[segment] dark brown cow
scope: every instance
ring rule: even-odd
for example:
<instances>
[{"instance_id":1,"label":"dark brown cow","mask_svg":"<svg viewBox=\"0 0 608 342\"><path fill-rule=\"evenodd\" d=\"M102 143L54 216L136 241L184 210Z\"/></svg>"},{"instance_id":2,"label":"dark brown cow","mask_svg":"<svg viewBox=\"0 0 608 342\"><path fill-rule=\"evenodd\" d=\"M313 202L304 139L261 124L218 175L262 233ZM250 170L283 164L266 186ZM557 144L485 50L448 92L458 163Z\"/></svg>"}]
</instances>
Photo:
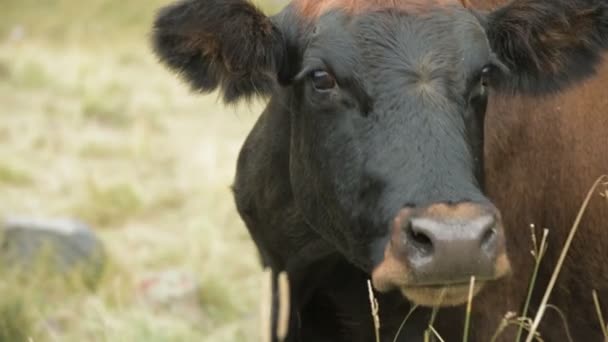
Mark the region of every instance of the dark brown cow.
<instances>
[{"instance_id":1,"label":"dark brown cow","mask_svg":"<svg viewBox=\"0 0 608 342\"><path fill-rule=\"evenodd\" d=\"M608 46L608 2L604 0L517 0L491 12L480 12L455 0L297 0L271 19L244 0L185 0L163 9L154 25L154 46L160 60L179 73L199 92L219 89L226 103L257 95L271 99L246 141L239 158L234 190L237 206L261 254L263 263L276 271L288 270L293 291L289 341L371 341L374 337L365 282L370 278L379 293L382 341L391 341L412 303L424 306L463 304L467 299L469 278L477 277L473 322L473 341L489 341L505 311L520 311L532 269L529 223L551 228L550 248L539 274L539 289L546 285L567 230L590 183L608 168L606 99L599 94L605 70L602 53ZM601 330L594 320L590 294L593 288L608 299L607 266L600 260L608 240L605 204L595 195L552 301L565 310L575 340L593 341L601 338ZM462 338L463 308L445 308L440 312L435 325L448 341ZM428 324L430 309L419 309L412 317L398 341L419 341ZM562 341L565 335L555 315L550 312L541 331L550 341ZM531 310L535 311L541 291L537 291ZM513 275L501 280L512 267Z\"/></svg>"}]
</instances>

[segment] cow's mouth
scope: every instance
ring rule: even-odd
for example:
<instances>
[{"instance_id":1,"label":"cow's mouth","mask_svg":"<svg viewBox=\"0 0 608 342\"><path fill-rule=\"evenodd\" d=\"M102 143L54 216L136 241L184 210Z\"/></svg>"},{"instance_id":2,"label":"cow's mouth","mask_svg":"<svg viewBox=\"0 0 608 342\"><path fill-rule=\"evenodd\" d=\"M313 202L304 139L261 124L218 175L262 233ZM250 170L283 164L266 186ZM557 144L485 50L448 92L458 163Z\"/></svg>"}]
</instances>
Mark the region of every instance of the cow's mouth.
<instances>
[{"instance_id":1,"label":"cow's mouth","mask_svg":"<svg viewBox=\"0 0 608 342\"><path fill-rule=\"evenodd\" d=\"M470 296L475 297L487 283L496 281L506 276L510 273L510 264L505 253L497 258L493 275L476 275L472 291L471 292L470 277L467 282L467 277L459 277L459 279L446 279L440 283L420 283L410 272L406 264L388 254L386 258L379 266L375 268L372 274L372 281L375 289L381 292L387 292L397 289L410 301L415 304L426 307L447 306L456 306L467 303Z\"/></svg>"},{"instance_id":2,"label":"cow's mouth","mask_svg":"<svg viewBox=\"0 0 608 342\"><path fill-rule=\"evenodd\" d=\"M476 296L484 286L486 282L480 281L479 282L475 282L472 288L470 283L461 283L448 285L444 285L400 287L401 293L411 302L421 306L430 307L434 307L457 306L468 302L470 298Z\"/></svg>"}]
</instances>

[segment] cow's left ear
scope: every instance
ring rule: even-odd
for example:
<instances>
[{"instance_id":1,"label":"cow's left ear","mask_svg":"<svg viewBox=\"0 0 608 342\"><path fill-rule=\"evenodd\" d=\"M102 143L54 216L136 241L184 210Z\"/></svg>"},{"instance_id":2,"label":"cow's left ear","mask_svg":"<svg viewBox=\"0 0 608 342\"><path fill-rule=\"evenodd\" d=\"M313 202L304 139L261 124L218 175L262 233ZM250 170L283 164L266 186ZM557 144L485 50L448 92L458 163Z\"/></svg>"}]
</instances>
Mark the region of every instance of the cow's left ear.
<instances>
[{"instance_id":1,"label":"cow's left ear","mask_svg":"<svg viewBox=\"0 0 608 342\"><path fill-rule=\"evenodd\" d=\"M511 71L507 74L503 74L496 78L496 86L516 92L545 93L561 89L594 73L597 66L601 61L601 53L608 48L608 0L514 0L509 4L490 13L486 18L486 27L490 44L497 56Z\"/></svg>"},{"instance_id":2,"label":"cow's left ear","mask_svg":"<svg viewBox=\"0 0 608 342\"><path fill-rule=\"evenodd\" d=\"M232 102L242 98L249 98L255 95L268 95L275 85L285 52L281 33L271 20L249 2L244 0L183 0L160 10L154 23L152 35L154 51L163 63L183 76L196 91L209 92L219 88L225 102Z\"/></svg>"}]
</instances>

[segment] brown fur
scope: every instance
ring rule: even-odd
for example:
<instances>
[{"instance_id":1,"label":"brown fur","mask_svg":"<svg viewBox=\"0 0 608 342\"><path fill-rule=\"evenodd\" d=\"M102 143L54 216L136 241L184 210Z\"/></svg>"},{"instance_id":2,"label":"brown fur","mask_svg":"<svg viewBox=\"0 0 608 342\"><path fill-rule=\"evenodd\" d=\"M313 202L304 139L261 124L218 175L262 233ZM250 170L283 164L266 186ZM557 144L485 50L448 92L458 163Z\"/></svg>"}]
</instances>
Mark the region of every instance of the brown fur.
<instances>
[{"instance_id":1,"label":"brown fur","mask_svg":"<svg viewBox=\"0 0 608 342\"><path fill-rule=\"evenodd\" d=\"M588 189L597 177L608 172L608 101L605 88L608 83L608 59L604 58L596 76L562 93L540 98L492 93L486 124L486 169L487 191L503 215L508 249L513 268L513 276L482 291L474 306L476 320L473 324L476 341L487 341L491 337L504 314L510 311L520 312L533 266L533 260L529 252L532 248L529 227L533 222L539 228L550 228L549 249L541 268L532 307L536 307L543 293L570 228ZM597 193L593 198L582 222L550 302L561 308L567 316L570 330L575 332L580 341L601 341L601 335L594 310L591 293L593 289L597 289L604 304L608 303L608 265L606 258L608 247L608 204ZM544 323L543 337L548 341L565 341L563 323L554 312L548 311ZM472 0L474 7L488 9L507 2L494 0ZM514 328L508 330L503 340L513 341Z\"/></svg>"},{"instance_id":2,"label":"brown fur","mask_svg":"<svg viewBox=\"0 0 608 342\"><path fill-rule=\"evenodd\" d=\"M462 3L463 7L468 8L472 8L472 6L470 2L470 0L461 0L460 2Z\"/></svg>"},{"instance_id":3,"label":"brown fur","mask_svg":"<svg viewBox=\"0 0 608 342\"><path fill-rule=\"evenodd\" d=\"M409 269L406 263L402 261L403 257L400 255L399 250L395 247L393 242L401 236L401 230L402 222L407 214L402 214L396 218L392 228L391 241L387 244L384 255L384 259L380 265L373 272L372 277L375 288L380 291L388 291L393 289L395 283L402 283L406 284L408 281Z\"/></svg>"},{"instance_id":4,"label":"brown fur","mask_svg":"<svg viewBox=\"0 0 608 342\"><path fill-rule=\"evenodd\" d=\"M328 11L334 9L340 9L352 14L362 13L367 11L380 10L390 8L394 8L411 11L422 11L430 9L434 7L441 6L455 5L462 4L461 0L296 0L294 2L300 15L307 18L316 18Z\"/></svg>"},{"instance_id":5,"label":"brown fur","mask_svg":"<svg viewBox=\"0 0 608 342\"><path fill-rule=\"evenodd\" d=\"M516 310L525 293L528 278L532 271L531 244L528 227L533 223L540 227L550 229L549 252L541 270L539 288L545 287L560 250L588 189L597 177L608 172L608 154L605 149L608 144L608 101L604 88L608 81L608 63L603 63L600 75L562 94L541 99L521 97L496 96L492 100L487 120L486 163L487 191L504 216L508 250L513 264L514 277L496 291L487 291L496 300L502 299L500 305L493 304L487 307L496 317L509 310ZM552 298L552 302L565 309L573 327L583 327L595 323L591 295L593 289L599 290L604 301L608 300L608 265L605 260L608 243L608 207L598 194L592 200ZM553 328L552 332L562 336L563 330ZM556 336L545 340L559 341ZM600 338L595 334L590 331L590 336ZM537 291L537 301L542 291ZM600 340L589 337L588 341Z\"/></svg>"}]
</instances>

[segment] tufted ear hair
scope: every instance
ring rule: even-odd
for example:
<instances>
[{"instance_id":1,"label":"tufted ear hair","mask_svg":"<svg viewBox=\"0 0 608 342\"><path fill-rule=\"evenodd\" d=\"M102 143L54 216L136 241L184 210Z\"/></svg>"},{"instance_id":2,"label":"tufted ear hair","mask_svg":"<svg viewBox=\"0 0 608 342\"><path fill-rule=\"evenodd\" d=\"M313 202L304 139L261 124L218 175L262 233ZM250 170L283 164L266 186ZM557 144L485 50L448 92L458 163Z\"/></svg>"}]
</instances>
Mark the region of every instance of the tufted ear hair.
<instances>
[{"instance_id":1,"label":"tufted ear hair","mask_svg":"<svg viewBox=\"0 0 608 342\"><path fill-rule=\"evenodd\" d=\"M152 35L153 49L162 62L178 73L197 91L209 92L219 88L225 102L230 103L242 98L248 99L256 95L267 96L275 86L285 53L285 49L282 34L273 21L249 2L244 0L183 0L160 10L154 23Z\"/></svg>"},{"instance_id":2,"label":"tufted ear hair","mask_svg":"<svg viewBox=\"0 0 608 342\"><path fill-rule=\"evenodd\" d=\"M497 78L497 87L509 90L532 93L545 93L558 90L593 74L597 66L601 61L601 55L608 47L608 0L515 0L507 5L488 14L486 21L488 37L491 45L500 60L512 71Z\"/></svg>"}]
</instances>

